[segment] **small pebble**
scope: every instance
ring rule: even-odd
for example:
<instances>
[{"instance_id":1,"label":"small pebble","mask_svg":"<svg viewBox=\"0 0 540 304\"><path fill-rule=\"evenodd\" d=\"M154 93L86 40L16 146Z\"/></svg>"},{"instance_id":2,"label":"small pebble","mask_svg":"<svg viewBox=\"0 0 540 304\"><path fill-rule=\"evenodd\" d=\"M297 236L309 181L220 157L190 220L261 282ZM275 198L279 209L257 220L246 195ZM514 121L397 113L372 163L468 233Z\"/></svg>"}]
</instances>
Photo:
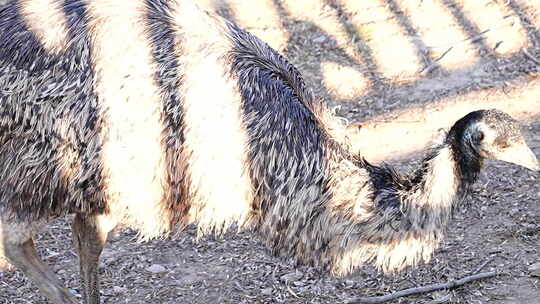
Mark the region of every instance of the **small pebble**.
<instances>
[{"instance_id":1,"label":"small pebble","mask_svg":"<svg viewBox=\"0 0 540 304\"><path fill-rule=\"evenodd\" d=\"M327 39L327 37L323 35L319 36L313 39L313 42L318 43L322 43L326 41Z\"/></svg>"},{"instance_id":2,"label":"small pebble","mask_svg":"<svg viewBox=\"0 0 540 304\"><path fill-rule=\"evenodd\" d=\"M118 286L113 286L113 292L118 294L123 293L127 291L127 288Z\"/></svg>"},{"instance_id":3,"label":"small pebble","mask_svg":"<svg viewBox=\"0 0 540 304\"><path fill-rule=\"evenodd\" d=\"M158 264L154 264L146 268L146 271L150 272L154 274L162 273L167 271L167 269L163 266Z\"/></svg>"},{"instance_id":4,"label":"small pebble","mask_svg":"<svg viewBox=\"0 0 540 304\"><path fill-rule=\"evenodd\" d=\"M287 282L291 282L299 280L303 277L303 274L300 272L293 272L286 274L280 277L281 280Z\"/></svg>"},{"instance_id":5,"label":"small pebble","mask_svg":"<svg viewBox=\"0 0 540 304\"><path fill-rule=\"evenodd\" d=\"M536 263L530 266L529 266L528 270L530 275L533 276L540 277L540 262L538 263Z\"/></svg>"}]
</instances>

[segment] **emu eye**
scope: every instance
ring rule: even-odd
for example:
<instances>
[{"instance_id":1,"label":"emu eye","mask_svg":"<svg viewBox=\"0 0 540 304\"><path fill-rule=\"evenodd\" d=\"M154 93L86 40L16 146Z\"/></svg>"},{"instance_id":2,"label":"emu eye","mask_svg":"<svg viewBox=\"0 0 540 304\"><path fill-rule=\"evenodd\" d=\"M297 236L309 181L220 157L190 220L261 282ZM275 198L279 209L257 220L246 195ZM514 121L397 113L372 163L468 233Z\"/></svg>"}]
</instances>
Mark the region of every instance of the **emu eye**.
<instances>
[{"instance_id":1,"label":"emu eye","mask_svg":"<svg viewBox=\"0 0 540 304\"><path fill-rule=\"evenodd\" d=\"M482 141L484 138L484 133L482 131L478 131L472 134L474 135L472 137L474 142L478 143Z\"/></svg>"}]
</instances>

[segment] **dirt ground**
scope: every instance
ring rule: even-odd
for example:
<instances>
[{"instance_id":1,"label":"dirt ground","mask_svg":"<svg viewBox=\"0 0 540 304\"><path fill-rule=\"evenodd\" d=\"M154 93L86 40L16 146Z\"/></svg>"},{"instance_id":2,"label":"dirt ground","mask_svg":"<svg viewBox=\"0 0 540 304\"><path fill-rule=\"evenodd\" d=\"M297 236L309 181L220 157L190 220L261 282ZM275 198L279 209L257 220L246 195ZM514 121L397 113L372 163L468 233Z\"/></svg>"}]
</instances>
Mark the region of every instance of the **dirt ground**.
<instances>
[{"instance_id":1,"label":"dirt ground","mask_svg":"<svg viewBox=\"0 0 540 304\"><path fill-rule=\"evenodd\" d=\"M363 1L313 0L200 0L201 4L248 28L284 54L301 70L309 86L344 119L363 124L362 129L351 129L351 137L356 148L369 159L391 161L404 173L416 166L424 148L455 120L471 110L492 107L503 109L522 121L528 142L536 155L540 156L540 1L467 1L463 0L417 1L393 0ZM113 233L102 257L100 273L104 303L344 303L353 297L385 294L396 290L457 279L478 271L498 271L497 277L474 282L452 290L401 298L387 303L451 303L540 304L540 278L532 276L528 269L532 264L540 262L540 193L539 174L501 162L488 162L468 201L457 209L446 240L436 252L431 262L395 275L383 275L368 265L349 277L336 278L315 268L293 265L288 261L270 256L252 233L231 231L222 237L209 237L196 241L194 227L172 239L137 243L135 231L118 230ZM41 255L75 294L79 293L77 257L71 244L70 218L56 220L39 237L37 242ZM0 272L0 303L47 303L21 272L9 269Z\"/></svg>"}]
</instances>

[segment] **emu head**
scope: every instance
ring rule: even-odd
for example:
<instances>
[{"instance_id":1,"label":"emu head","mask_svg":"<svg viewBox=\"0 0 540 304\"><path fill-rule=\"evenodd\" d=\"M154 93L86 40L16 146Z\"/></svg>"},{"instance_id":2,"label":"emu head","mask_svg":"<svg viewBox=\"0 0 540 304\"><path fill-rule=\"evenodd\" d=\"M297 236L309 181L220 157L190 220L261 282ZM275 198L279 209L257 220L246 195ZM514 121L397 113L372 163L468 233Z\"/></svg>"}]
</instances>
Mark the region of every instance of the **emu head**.
<instances>
[{"instance_id":1,"label":"emu head","mask_svg":"<svg viewBox=\"0 0 540 304\"><path fill-rule=\"evenodd\" d=\"M540 165L535 155L527 145L522 135L519 123L507 114L498 110L493 109L491 110L481 110L472 112L461 119L455 124L451 131L459 134L460 142L463 149L468 150L483 158L499 160L516 164L535 171L540 170Z\"/></svg>"}]
</instances>

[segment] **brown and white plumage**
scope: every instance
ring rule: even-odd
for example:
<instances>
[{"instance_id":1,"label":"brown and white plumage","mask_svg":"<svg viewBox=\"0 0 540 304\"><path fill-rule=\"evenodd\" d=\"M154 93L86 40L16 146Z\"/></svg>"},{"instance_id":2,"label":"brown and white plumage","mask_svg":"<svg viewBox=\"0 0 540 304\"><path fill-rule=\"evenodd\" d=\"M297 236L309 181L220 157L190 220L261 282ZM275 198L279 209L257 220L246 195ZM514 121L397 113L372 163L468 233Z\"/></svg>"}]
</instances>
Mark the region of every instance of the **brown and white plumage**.
<instances>
[{"instance_id":1,"label":"brown and white plumage","mask_svg":"<svg viewBox=\"0 0 540 304\"><path fill-rule=\"evenodd\" d=\"M202 233L220 232L235 223L258 232L274 254L293 257L299 262L321 266L337 274L345 274L366 263L373 262L385 271L393 271L429 258L442 238L454 206L466 193L469 185L475 181L484 157L498 158L538 170L538 162L521 137L517 122L504 113L493 110L473 112L456 122L442 144L432 150L417 171L409 176L400 176L387 166L374 166L352 152L343 138L341 126L318 99L313 97L296 69L263 42L233 24L198 9L191 1L142 0L134 1L98 0L48 0L40 3L20 0L0 11L0 191L0 249L14 265L24 271L53 303L75 303L74 299L36 255L31 237L52 218L65 214L75 214L73 226L75 243L81 259L81 273L85 303L99 303L97 263L108 232L120 222L139 231L141 239L160 237L194 223ZM53 24L40 22L48 18Z\"/></svg>"}]
</instances>

